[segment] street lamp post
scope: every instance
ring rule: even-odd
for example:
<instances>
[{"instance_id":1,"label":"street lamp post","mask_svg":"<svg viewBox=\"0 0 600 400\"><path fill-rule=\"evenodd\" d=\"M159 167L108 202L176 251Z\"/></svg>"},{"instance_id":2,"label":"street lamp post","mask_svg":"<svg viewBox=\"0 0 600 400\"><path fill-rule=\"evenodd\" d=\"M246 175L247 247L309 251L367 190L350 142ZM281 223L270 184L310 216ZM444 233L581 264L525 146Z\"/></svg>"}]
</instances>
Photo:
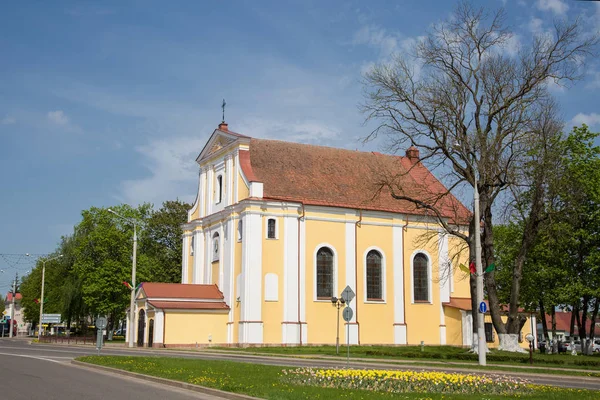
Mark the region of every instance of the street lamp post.
<instances>
[{"instance_id":1,"label":"street lamp post","mask_svg":"<svg viewBox=\"0 0 600 400\"><path fill-rule=\"evenodd\" d=\"M477 172L473 167L474 175L474 203L475 233L476 277L476 296L478 306L483 300L483 279L482 256L480 229L480 215L479 202L478 179ZM486 366L486 355L487 347L485 342L484 313L477 311L477 321L478 325L477 329L478 333L478 353L479 365Z\"/></svg>"},{"instance_id":2,"label":"street lamp post","mask_svg":"<svg viewBox=\"0 0 600 400\"><path fill-rule=\"evenodd\" d=\"M44 301L45 278L45 268L46 262L58 259L64 256L61 253L60 255L53 257L48 259L48 258L42 260L43 269L42 270L42 284L41 288L40 309L39 316L38 339L38 343L41 339L42 327L42 321Z\"/></svg>"},{"instance_id":3,"label":"street lamp post","mask_svg":"<svg viewBox=\"0 0 600 400\"><path fill-rule=\"evenodd\" d=\"M331 302L332 300L332 305L334 305L337 309L337 321L336 342L336 354L339 355L339 331L340 313L340 309L344 307L346 301L342 298L332 297Z\"/></svg>"},{"instance_id":4,"label":"street lamp post","mask_svg":"<svg viewBox=\"0 0 600 400\"><path fill-rule=\"evenodd\" d=\"M134 339L133 335L134 329L133 325L135 320L135 311L134 307L135 301L136 275L136 264L137 242L137 225L135 220L125 217L119 214L112 209L108 209L108 211L119 217L129 223L133 225L134 229L133 240L133 247L131 287L130 306L129 321L127 329L128 339L128 345L130 348L134 347Z\"/></svg>"}]
</instances>

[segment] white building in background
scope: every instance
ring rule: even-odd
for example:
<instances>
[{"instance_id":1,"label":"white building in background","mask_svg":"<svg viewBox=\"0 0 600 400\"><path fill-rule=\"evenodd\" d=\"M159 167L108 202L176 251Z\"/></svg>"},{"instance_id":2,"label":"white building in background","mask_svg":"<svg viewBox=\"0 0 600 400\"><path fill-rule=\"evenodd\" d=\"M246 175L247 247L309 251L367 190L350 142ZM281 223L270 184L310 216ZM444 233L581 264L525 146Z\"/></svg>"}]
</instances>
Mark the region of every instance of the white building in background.
<instances>
[{"instance_id":1,"label":"white building in background","mask_svg":"<svg viewBox=\"0 0 600 400\"><path fill-rule=\"evenodd\" d=\"M28 335L31 325L29 322L25 322L24 317L24 308L22 305L22 296L20 293L16 293L15 297L14 308L14 313L13 310L13 298L12 292L8 292L5 298L5 314L7 317L13 315L17 328L17 336L24 336Z\"/></svg>"}]
</instances>

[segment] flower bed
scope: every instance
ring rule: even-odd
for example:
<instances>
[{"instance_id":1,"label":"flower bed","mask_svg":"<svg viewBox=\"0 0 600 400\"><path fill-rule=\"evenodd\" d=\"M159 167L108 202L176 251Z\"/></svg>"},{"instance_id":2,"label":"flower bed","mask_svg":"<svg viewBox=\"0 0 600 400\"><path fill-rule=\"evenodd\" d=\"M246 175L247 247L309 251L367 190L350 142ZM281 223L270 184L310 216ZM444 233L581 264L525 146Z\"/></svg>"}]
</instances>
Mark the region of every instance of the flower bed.
<instances>
[{"instance_id":1,"label":"flower bed","mask_svg":"<svg viewBox=\"0 0 600 400\"><path fill-rule=\"evenodd\" d=\"M528 380L498 375L482 375L436 372L426 371L417 372L413 371L371 370L297 368L295 369L283 370L283 379L290 383L297 384L344 389L357 389L398 393L408 393L412 392L429 393L511 395L532 393L539 387L531 384Z\"/></svg>"}]
</instances>

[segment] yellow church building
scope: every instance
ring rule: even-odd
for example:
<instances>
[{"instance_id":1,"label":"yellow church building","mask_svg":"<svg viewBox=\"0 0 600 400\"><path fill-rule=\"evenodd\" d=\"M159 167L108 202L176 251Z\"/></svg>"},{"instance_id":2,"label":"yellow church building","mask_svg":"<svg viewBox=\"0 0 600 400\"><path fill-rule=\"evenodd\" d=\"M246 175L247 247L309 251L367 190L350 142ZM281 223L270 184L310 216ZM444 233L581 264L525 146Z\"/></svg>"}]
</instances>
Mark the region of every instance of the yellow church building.
<instances>
[{"instance_id":1,"label":"yellow church building","mask_svg":"<svg viewBox=\"0 0 600 400\"><path fill-rule=\"evenodd\" d=\"M139 345L161 347L224 345L279 345L332 344L336 342L338 317L340 342L345 344L348 331L350 344L429 344L470 345L472 340L469 285L469 276L456 267L460 262L467 264L468 251L460 240L445 233L434 216L406 201L395 200L382 182L386 181L402 193L419 198L426 196L439 197L438 207L448 222L465 230L470 213L454 196L438 196L448 191L419 160L419 151L411 146L404 157L272 140L256 139L230 131L226 123L221 123L212 134L196 160L200 167L197 197L184 225L181 284L145 283L138 289L133 333ZM347 326L332 301L348 286L356 295L349 304L354 313Z\"/></svg>"}]
</instances>

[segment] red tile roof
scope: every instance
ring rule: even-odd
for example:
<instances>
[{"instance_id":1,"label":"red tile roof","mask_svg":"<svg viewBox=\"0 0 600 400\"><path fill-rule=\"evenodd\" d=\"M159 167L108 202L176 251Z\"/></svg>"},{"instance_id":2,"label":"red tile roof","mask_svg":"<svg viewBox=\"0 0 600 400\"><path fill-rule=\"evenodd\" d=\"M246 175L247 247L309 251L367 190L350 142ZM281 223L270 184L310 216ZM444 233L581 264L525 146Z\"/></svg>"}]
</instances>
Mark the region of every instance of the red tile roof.
<instances>
[{"instance_id":1,"label":"red tile roof","mask_svg":"<svg viewBox=\"0 0 600 400\"><path fill-rule=\"evenodd\" d=\"M6 301L8 302L12 302L12 292L8 292L6 297ZM18 301L22 299L22 295L20 293L16 293L15 297L15 301Z\"/></svg>"},{"instance_id":2,"label":"red tile roof","mask_svg":"<svg viewBox=\"0 0 600 400\"><path fill-rule=\"evenodd\" d=\"M414 163L406 157L393 156L372 152L364 152L272 140L250 139L250 151L240 151L240 165L248 180L263 182L264 199L302 202L307 204L424 215L427 211L419 208L407 201L393 199L386 187L378 191L382 183L390 183L398 194L402 194L435 204L444 216L456 221L466 222L470 215L470 211L452 195L443 195L448 191L422 163Z\"/></svg>"},{"instance_id":3,"label":"red tile roof","mask_svg":"<svg viewBox=\"0 0 600 400\"><path fill-rule=\"evenodd\" d=\"M217 285L199 284L160 283L144 282L141 287L148 298L163 299L187 299L210 300L223 300L224 298L223 293L218 289Z\"/></svg>"},{"instance_id":4,"label":"red tile roof","mask_svg":"<svg viewBox=\"0 0 600 400\"><path fill-rule=\"evenodd\" d=\"M179 301L147 301L154 307L160 309L180 309L203 310L229 310L230 308L223 302L213 302L191 301L177 302Z\"/></svg>"},{"instance_id":5,"label":"red tile roof","mask_svg":"<svg viewBox=\"0 0 600 400\"><path fill-rule=\"evenodd\" d=\"M570 332L570 327L572 312L568 312L556 311L555 314L556 326L556 330L566 332ZM545 316L548 330L551 331L552 327L552 319L551 315L547 314ZM591 322L589 317L586 322L586 327L585 331L587 336L589 332ZM595 329L595 337L600 337L600 327L596 326ZM579 337L577 324L575 321L574 328L574 334ZM600 322L598 319L597 322Z\"/></svg>"}]
</instances>

